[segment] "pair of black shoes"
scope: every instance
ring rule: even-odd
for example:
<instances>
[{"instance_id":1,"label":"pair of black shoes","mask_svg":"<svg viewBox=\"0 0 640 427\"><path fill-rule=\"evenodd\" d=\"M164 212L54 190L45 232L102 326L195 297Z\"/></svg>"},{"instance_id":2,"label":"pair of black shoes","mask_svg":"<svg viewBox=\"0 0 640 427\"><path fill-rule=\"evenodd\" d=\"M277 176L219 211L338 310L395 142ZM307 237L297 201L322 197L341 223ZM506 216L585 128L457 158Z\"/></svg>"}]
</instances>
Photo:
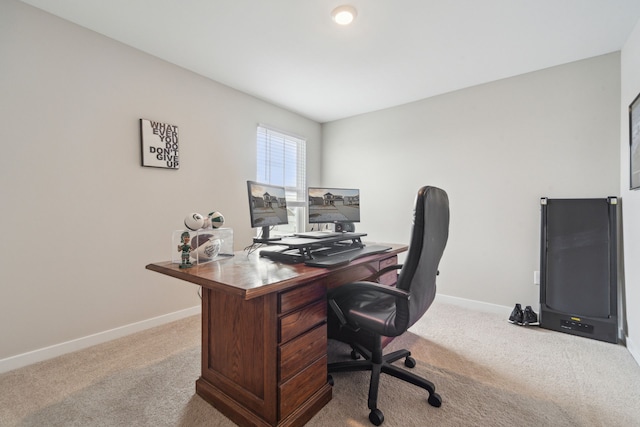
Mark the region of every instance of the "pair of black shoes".
<instances>
[{"instance_id":1,"label":"pair of black shoes","mask_svg":"<svg viewBox=\"0 0 640 427\"><path fill-rule=\"evenodd\" d=\"M520 304L516 304L509 318L509 322L523 326L539 325L538 318L537 314L533 310L530 306L526 306L523 312Z\"/></svg>"}]
</instances>

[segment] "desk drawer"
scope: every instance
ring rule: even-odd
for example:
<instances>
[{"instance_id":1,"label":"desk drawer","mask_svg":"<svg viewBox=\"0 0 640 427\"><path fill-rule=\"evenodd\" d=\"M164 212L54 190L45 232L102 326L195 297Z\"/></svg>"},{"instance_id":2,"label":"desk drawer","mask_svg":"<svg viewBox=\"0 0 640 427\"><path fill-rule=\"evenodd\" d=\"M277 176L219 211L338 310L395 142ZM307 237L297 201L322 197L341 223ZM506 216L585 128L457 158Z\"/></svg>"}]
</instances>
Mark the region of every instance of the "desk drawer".
<instances>
[{"instance_id":1,"label":"desk drawer","mask_svg":"<svg viewBox=\"0 0 640 427\"><path fill-rule=\"evenodd\" d=\"M397 277L399 270L393 270L381 276L378 281L380 283L392 286L396 286L395 285L397 281ZM394 256L380 261L380 271L387 267L391 266L396 265L398 261L397 256Z\"/></svg>"},{"instance_id":2,"label":"desk drawer","mask_svg":"<svg viewBox=\"0 0 640 427\"><path fill-rule=\"evenodd\" d=\"M284 316L279 319L279 327L280 337L279 342L284 343L314 327L325 322L327 314L326 309L326 301L324 299Z\"/></svg>"},{"instance_id":3,"label":"desk drawer","mask_svg":"<svg viewBox=\"0 0 640 427\"><path fill-rule=\"evenodd\" d=\"M327 337L326 324L324 324L281 346L279 350L280 358L280 381L285 381L304 369L309 363L326 354L327 348Z\"/></svg>"},{"instance_id":4,"label":"desk drawer","mask_svg":"<svg viewBox=\"0 0 640 427\"><path fill-rule=\"evenodd\" d=\"M398 264L397 263L397 256L394 256L387 258L380 261L380 268L381 270L387 267Z\"/></svg>"},{"instance_id":5,"label":"desk drawer","mask_svg":"<svg viewBox=\"0 0 640 427\"><path fill-rule=\"evenodd\" d=\"M324 299L326 291L325 286L319 282L315 282L308 285L302 286L289 291L284 292L278 295L278 307L279 313L286 313L309 304L310 303L317 300Z\"/></svg>"},{"instance_id":6,"label":"desk drawer","mask_svg":"<svg viewBox=\"0 0 640 427\"><path fill-rule=\"evenodd\" d=\"M279 388L280 415L279 419L283 419L289 415L305 401L321 388L327 381L327 357L325 356L316 361L306 369L283 384Z\"/></svg>"}]
</instances>

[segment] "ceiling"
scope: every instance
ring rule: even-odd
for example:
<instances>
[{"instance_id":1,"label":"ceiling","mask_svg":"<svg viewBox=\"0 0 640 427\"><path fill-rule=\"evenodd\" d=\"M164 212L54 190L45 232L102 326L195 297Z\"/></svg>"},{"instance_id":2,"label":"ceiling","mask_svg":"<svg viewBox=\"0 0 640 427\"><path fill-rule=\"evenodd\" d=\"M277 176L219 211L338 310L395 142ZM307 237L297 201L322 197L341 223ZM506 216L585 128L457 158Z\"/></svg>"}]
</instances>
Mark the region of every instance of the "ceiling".
<instances>
[{"instance_id":1,"label":"ceiling","mask_svg":"<svg viewBox=\"0 0 640 427\"><path fill-rule=\"evenodd\" d=\"M344 0L146 0L21 0L27 3L189 70L322 123L402 104L476 85L620 50L640 17L640 0ZM357 7L358 15L350 27L340 27L331 20L330 11L343 3Z\"/></svg>"}]
</instances>

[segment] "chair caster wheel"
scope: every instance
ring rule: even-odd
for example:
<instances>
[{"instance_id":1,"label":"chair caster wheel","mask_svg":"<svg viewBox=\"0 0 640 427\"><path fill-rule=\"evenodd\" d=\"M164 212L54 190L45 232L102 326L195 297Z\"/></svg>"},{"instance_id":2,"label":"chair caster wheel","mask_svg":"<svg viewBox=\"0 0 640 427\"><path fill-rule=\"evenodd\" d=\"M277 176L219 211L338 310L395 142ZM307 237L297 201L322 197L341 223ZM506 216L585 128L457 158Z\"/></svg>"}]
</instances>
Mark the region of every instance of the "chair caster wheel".
<instances>
[{"instance_id":1,"label":"chair caster wheel","mask_svg":"<svg viewBox=\"0 0 640 427\"><path fill-rule=\"evenodd\" d=\"M442 400L439 394L435 393L433 393L429 396L428 401L428 402L431 406L436 407L440 407L442 404Z\"/></svg>"},{"instance_id":2,"label":"chair caster wheel","mask_svg":"<svg viewBox=\"0 0 640 427\"><path fill-rule=\"evenodd\" d=\"M379 426L383 423L384 419L384 415L379 409L375 409L371 411L369 415L369 419L371 423L377 426Z\"/></svg>"},{"instance_id":3,"label":"chair caster wheel","mask_svg":"<svg viewBox=\"0 0 640 427\"><path fill-rule=\"evenodd\" d=\"M407 356L404 363L406 367L410 368L414 368L416 366L416 362L415 359L409 356Z\"/></svg>"},{"instance_id":4,"label":"chair caster wheel","mask_svg":"<svg viewBox=\"0 0 640 427\"><path fill-rule=\"evenodd\" d=\"M327 377L327 381L330 386L334 386L334 381L332 375L328 375Z\"/></svg>"},{"instance_id":5,"label":"chair caster wheel","mask_svg":"<svg viewBox=\"0 0 640 427\"><path fill-rule=\"evenodd\" d=\"M360 359L360 354L354 350L352 350L351 353L351 357L353 360L357 360Z\"/></svg>"}]
</instances>

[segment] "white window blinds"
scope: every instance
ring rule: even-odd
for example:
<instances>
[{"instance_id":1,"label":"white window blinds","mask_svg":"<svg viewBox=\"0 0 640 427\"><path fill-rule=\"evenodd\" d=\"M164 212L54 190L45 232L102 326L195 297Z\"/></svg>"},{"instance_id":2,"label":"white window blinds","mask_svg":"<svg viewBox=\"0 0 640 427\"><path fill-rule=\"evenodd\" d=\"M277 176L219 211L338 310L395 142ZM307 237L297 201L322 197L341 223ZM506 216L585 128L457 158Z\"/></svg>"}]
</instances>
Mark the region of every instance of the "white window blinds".
<instances>
[{"instance_id":1,"label":"white window blinds","mask_svg":"<svg viewBox=\"0 0 640 427\"><path fill-rule=\"evenodd\" d=\"M285 186L288 206L304 206L306 202L306 139L290 134L259 124L257 130L257 181L276 185Z\"/></svg>"}]
</instances>

